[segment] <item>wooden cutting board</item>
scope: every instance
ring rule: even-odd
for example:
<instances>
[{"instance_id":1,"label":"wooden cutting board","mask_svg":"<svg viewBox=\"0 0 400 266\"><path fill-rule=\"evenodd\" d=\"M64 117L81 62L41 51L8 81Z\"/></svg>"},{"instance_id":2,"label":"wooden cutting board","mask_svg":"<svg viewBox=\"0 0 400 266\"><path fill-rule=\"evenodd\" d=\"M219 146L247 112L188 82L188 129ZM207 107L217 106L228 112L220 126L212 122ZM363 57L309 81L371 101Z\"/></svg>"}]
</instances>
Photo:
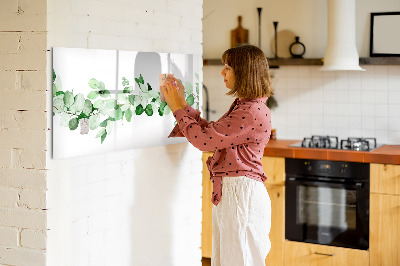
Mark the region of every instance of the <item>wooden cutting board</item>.
<instances>
[{"instance_id":1,"label":"wooden cutting board","mask_svg":"<svg viewBox=\"0 0 400 266\"><path fill-rule=\"evenodd\" d=\"M232 30L231 31L231 49L239 44L248 43L248 39L249 31L241 26L242 17L240 16L238 16L238 26L236 29Z\"/></svg>"}]
</instances>

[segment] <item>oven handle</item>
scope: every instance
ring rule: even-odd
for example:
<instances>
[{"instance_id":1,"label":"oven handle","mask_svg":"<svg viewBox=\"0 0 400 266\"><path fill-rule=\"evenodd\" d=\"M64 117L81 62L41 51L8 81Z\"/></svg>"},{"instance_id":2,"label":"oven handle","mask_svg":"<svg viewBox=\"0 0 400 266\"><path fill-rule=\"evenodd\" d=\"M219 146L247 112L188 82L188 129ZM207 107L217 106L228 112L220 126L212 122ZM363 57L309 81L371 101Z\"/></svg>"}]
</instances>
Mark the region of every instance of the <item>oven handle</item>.
<instances>
[{"instance_id":1,"label":"oven handle","mask_svg":"<svg viewBox=\"0 0 400 266\"><path fill-rule=\"evenodd\" d=\"M359 182L353 183L340 182L324 181L317 180L319 181L313 181L305 180L301 178L292 177L288 177L287 180L288 181L292 181L303 184L308 185L313 185L324 184L328 185L330 184L339 185L347 187L356 189L360 189L363 187L363 183Z\"/></svg>"}]
</instances>

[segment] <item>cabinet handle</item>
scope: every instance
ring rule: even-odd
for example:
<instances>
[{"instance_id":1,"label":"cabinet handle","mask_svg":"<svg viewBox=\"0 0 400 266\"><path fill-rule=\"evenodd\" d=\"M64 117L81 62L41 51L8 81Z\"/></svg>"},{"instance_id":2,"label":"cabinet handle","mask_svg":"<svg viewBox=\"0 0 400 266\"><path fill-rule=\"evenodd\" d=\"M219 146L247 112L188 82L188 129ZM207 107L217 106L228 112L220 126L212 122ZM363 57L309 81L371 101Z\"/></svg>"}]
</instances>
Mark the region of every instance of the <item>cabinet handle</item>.
<instances>
[{"instance_id":1,"label":"cabinet handle","mask_svg":"<svg viewBox=\"0 0 400 266\"><path fill-rule=\"evenodd\" d=\"M328 254L324 253L314 252L314 254L319 255L332 256L336 255L334 254Z\"/></svg>"}]
</instances>

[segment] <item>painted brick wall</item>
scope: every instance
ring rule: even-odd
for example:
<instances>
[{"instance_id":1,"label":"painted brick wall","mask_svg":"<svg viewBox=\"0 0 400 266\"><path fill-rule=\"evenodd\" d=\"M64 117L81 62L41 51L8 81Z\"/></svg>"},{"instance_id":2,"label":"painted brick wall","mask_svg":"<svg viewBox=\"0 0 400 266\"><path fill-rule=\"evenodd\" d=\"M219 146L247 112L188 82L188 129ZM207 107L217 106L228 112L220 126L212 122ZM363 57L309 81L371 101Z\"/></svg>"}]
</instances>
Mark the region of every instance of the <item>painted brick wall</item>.
<instances>
[{"instance_id":1,"label":"painted brick wall","mask_svg":"<svg viewBox=\"0 0 400 266\"><path fill-rule=\"evenodd\" d=\"M45 265L46 255L46 143L45 139L47 127L46 120L46 89L47 85L46 66L47 31L46 18L46 0L28 1L2 0L0 4L0 265Z\"/></svg>"},{"instance_id":2,"label":"painted brick wall","mask_svg":"<svg viewBox=\"0 0 400 266\"><path fill-rule=\"evenodd\" d=\"M48 167L48 238L47 264L60 266L81 265L201 265L201 192L202 170L201 153L186 142L179 144L154 147L52 161L50 152L47 159ZM202 54L202 0L52 0L48 0L48 50L55 46L106 49L112 49ZM48 84L51 84L51 60L49 55L48 66ZM48 109L51 105L51 95L47 95ZM51 132L48 132L48 145L51 146ZM48 117L50 127L51 116Z\"/></svg>"}]
</instances>

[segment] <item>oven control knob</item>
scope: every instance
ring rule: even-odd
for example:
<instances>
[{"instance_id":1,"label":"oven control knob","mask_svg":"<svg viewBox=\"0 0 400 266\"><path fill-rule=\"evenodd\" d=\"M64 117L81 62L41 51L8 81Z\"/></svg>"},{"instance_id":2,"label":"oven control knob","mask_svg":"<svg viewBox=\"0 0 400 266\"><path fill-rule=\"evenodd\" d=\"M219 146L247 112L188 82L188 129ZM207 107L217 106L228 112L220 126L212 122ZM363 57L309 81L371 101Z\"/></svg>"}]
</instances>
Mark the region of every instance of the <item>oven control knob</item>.
<instances>
[{"instance_id":1,"label":"oven control knob","mask_svg":"<svg viewBox=\"0 0 400 266\"><path fill-rule=\"evenodd\" d=\"M347 164L342 164L340 171L341 174L344 174L345 173L347 168Z\"/></svg>"},{"instance_id":2,"label":"oven control knob","mask_svg":"<svg viewBox=\"0 0 400 266\"><path fill-rule=\"evenodd\" d=\"M306 171L311 171L312 169L311 162L308 161L304 163L305 165Z\"/></svg>"}]
</instances>

